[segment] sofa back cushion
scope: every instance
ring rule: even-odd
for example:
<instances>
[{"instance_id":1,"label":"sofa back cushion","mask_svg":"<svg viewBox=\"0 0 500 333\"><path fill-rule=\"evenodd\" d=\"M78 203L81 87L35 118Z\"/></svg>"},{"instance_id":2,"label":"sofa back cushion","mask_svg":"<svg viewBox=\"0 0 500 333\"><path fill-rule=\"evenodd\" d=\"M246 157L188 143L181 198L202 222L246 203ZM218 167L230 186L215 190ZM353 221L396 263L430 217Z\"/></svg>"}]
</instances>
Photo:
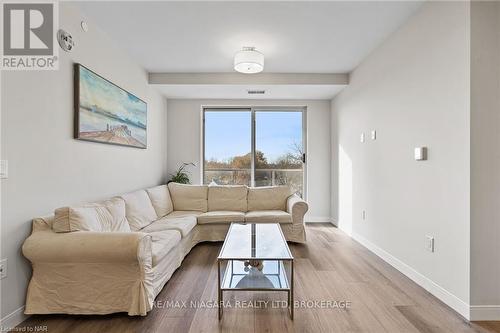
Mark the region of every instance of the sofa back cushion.
<instances>
[{"instance_id":1,"label":"sofa back cushion","mask_svg":"<svg viewBox=\"0 0 500 333\"><path fill-rule=\"evenodd\" d=\"M146 189L147 194L148 194L152 204L155 210L157 217L160 218L165 216L173 211L173 205L169 191L167 185L161 185L152 188Z\"/></svg>"},{"instance_id":2,"label":"sofa back cushion","mask_svg":"<svg viewBox=\"0 0 500 333\"><path fill-rule=\"evenodd\" d=\"M140 190L122 195L121 194L121 198L125 201L126 212L126 216L132 230L135 231L139 230L148 225L157 219L157 214L147 193L145 190Z\"/></svg>"},{"instance_id":3,"label":"sofa back cushion","mask_svg":"<svg viewBox=\"0 0 500 333\"><path fill-rule=\"evenodd\" d=\"M126 216L125 202L119 198L113 198L100 202L85 204L80 206L66 207L59 208L55 210L55 215L52 227L55 232L89 231L106 232L118 231L121 232L131 232Z\"/></svg>"},{"instance_id":4,"label":"sofa back cushion","mask_svg":"<svg viewBox=\"0 0 500 333\"><path fill-rule=\"evenodd\" d=\"M248 211L265 210L281 210L286 211L286 205L287 199L292 193L291 188L287 186L271 186L267 187L252 187L248 189Z\"/></svg>"},{"instance_id":5,"label":"sofa back cushion","mask_svg":"<svg viewBox=\"0 0 500 333\"><path fill-rule=\"evenodd\" d=\"M181 184L172 182L168 184L173 204L174 210L189 211L196 211L207 212L208 208L208 186L202 185L191 185Z\"/></svg>"},{"instance_id":6,"label":"sofa back cushion","mask_svg":"<svg viewBox=\"0 0 500 333\"><path fill-rule=\"evenodd\" d=\"M233 186L208 186L208 211L236 211L247 212L247 199L248 187L244 185L237 185Z\"/></svg>"}]
</instances>

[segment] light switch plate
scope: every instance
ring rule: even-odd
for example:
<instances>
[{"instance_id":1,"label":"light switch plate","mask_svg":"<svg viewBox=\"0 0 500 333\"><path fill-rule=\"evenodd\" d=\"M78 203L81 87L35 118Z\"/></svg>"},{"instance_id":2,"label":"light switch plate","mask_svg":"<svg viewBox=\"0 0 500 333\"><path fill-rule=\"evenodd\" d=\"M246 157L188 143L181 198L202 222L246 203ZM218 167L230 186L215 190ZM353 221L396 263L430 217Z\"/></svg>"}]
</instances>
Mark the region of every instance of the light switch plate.
<instances>
[{"instance_id":1,"label":"light switch plate","mask_svg":"<svg viewBox=\"0 0 500 333\"><path fill-rule=\"evenodd\" d=\"M371 138L372 140L376 140L376 135L377 137L376 132L376 130L372 130L371 133Z\"/></svg>"},{"instance_id":2,"label":"light switch plate","mask_svg":"<svg viewBox=\"0 0 500 333\"><path fill-rule=\"evenodd\" d=\"M365 142L365 134L363 133L361 133L360 138L360 142L363 143Z\"/></svg>"},{"instance_id":3,"label":"light switch plate","mask_svg":"<svg viewBox=\"0 0 500 333\"><path fill-rule=\"evenodd\" d=\"M0 179L7 179L8 177L8 160L0 160Z\"/></svg>"},{"instance_id":4,"label":"light switch plate","mask_svg":"<svg viewBox=\"0 0 500 333\"><path fill-rule=\"evenodd\" d=\"M414 150L414 157L416 161L428 160L427 159L427 147L416 147Z\"/></svg>"},{"instance_id":5,"label":"light switch plate","mask_svg":"<svg viewBox=\"0 0 500 333\"><path fill-rule=\"evenodd\" d=\"M426 249L430 252L434 252L434 237L432 236L427 235L426 238Z\"/></svg>"}]
</instances>

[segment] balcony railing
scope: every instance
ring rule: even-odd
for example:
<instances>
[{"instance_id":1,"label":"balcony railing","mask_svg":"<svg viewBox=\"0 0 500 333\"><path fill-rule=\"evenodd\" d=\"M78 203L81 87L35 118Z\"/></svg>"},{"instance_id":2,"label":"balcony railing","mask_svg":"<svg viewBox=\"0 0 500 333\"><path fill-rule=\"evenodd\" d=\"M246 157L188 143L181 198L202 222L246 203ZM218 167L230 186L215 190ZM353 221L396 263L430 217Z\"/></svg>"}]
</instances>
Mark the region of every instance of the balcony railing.
<instances>
[{"instance_id":1,"label":"balcony railing","mask_svg":"<svg viewBox=\"0 0 500 333\"><path fill-rule=\"evenodd\" d=\"M303 169L274 169L268 168L266 169L255 169L255 186L288 185L292 187L298 193L303 193ZM225 168L208 168L204 170L204 183L208 184L213 181L220 185L237 185L242 184L250 186L251 176L251 169Z\"/></svg>"}]
</instances>

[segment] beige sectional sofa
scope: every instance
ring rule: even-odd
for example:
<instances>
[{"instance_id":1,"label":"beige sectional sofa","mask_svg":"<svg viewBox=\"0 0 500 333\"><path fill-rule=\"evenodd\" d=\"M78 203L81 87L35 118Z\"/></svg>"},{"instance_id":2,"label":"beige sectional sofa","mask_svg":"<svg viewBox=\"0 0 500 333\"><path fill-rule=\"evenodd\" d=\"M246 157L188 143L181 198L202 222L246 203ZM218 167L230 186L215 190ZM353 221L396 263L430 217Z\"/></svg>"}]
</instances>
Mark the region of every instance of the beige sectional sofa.
<instances>
[{"instance_id":1,"label":"beige sectional sofa","mask_svg":"<svg viewBox=\"0 0 500 333\"><path fill-rule=\"evenodd\" d=\"M243 186L200 186L172 183L137 191L99 202L56 209L54 215L34 219L32 233L23 245L23 254L32 262L33 274L28 288L25 314L65 313L70 314L105 314L117 312L126 312L130 315L146 315L152 308L155 298L188 253L200 241L223 241L231 222L280 223L287 241L304 243L306 239L303 218L308 209L307 203L294 194L286 187L272 187L250 188Z\"/></svg>"}]
</instances>

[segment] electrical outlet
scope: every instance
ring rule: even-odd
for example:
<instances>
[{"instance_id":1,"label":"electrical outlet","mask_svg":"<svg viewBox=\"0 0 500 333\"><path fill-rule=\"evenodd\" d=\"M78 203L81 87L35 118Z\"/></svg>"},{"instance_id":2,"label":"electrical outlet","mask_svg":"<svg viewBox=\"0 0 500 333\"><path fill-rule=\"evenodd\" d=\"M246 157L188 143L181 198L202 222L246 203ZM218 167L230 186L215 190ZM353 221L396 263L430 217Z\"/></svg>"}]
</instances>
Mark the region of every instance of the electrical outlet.
<instances>
[{"instance_id":1,"label":"electrical outlet","mask_svg":"<svg viewBox=\"0 0 500 333\"><path fill-rule=\"evenodd\" d=\"M0 279L3 279L7 277L7 259L4 259L0 260Z\"/></svg>"},{"instance_id":2,"label":"electrical outlet","mask_svg":"<svg viewBox=\"0 0 500 333\"><path fill-rule=\"evenodd\" d=\"M371 133L371 138L372 140L376 140L377 134L376 135L376 130L372 130Z\"/></svg>"},{"instance_id":3,"label":"electrical outlet","mask_svg":"<svg viewBox=\"0 0 500 333\"><path fill-rule=\"evenodd\" d=\"M363 143L365 142L365 135L366 134L362 133L360 135L360 142Z\"/></svg>"},{"instance_id":4,"label":"electrical outlet","mask_svg":"<svg viewBox=\"0 0 500 333\"><path fill-rule=\"evenodd\" d=\"M365 220L366 220L366 212L364 209L362 212L362 219Z\"/></svg>"},{"instance_id":5,"label":"electrical outlet","mask_svg":"<svg viewBox=\"0 0 500 333\"><path fill-rule=\"evenodd\" d=\"M427 234L426 239L426 249L430 252L434 252L434 237L432 236L428 236Z\"/></svg>"}]
</instances>

